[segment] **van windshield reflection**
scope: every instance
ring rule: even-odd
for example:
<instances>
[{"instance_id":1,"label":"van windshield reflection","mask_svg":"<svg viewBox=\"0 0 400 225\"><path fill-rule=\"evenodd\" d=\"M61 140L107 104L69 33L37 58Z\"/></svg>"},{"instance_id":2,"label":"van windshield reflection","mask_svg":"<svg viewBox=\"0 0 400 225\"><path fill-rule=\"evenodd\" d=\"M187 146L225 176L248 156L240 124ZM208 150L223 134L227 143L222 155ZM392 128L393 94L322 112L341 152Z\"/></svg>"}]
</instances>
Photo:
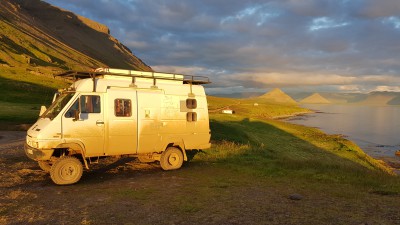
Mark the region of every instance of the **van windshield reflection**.
<instances>
[{"instance_id":1,"label":"van windshield reflection","mask_svg":"<svg viewBox=\"0 0 400 225\"><path fill-rule=\"evenodd\" d=\"M74 93L70 92L69 93L65 93L58 96L52 104L41 117L42 118L48 118L51 120L53 120L61 111L65 106L71 99L74 95Z\"/></svg>"}]
</instances>

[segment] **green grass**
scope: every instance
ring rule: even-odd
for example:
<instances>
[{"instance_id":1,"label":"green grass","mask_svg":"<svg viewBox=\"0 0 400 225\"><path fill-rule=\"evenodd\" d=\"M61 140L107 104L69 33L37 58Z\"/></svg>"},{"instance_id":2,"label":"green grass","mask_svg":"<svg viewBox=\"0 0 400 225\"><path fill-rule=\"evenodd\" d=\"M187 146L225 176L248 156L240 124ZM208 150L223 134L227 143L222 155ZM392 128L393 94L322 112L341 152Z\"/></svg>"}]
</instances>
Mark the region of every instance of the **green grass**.
<instances>
[{"instance_id":1,"label":"green grass","mask_svg":"<svg viewBox=\"0 0 400 225\"><path fill-rule=\"evenodd\" d=\"M24 123L32 123L37 119L41 104L47 106L50 104L54 94L58 88L66 87L70 84L61 80L52 78L52 76L43 74L44 75L35 75L21 68L16 68L8 69L0 68L0 123L13 123L17 124Z\"/></svg>"},{"instance_id":2,"label":"green grass","mask_svg":"<svg viewBox=\"0 0 400 225\"><path fill-rule=\"evenodd\" d=\"M33 123L31 122L38 118L40 108L41 107L36 104L13 103L12 103L0 101L0 121L18 124L19 123Z\"/></svg>"},{"instance_id":3,"label":"green grass","mask_svg":"<svg viewBox=\"0 0 400 225\"><path fill-rule=\"evenodd\" d=\"M259 177L270 177L302 183L309 182L316 184L320 183L345 184L351 185L361 189L400 194L400 179L394 176L389 168L367 155L355 144L336 135L327 135L316 129L273 120L257 119L251 119L241 116L214 114L211 117L212 138L213 144L211 149L198 153L194 160L206 162L214 162L242 173L247 173Z\"/></svg>"}]
</instances>

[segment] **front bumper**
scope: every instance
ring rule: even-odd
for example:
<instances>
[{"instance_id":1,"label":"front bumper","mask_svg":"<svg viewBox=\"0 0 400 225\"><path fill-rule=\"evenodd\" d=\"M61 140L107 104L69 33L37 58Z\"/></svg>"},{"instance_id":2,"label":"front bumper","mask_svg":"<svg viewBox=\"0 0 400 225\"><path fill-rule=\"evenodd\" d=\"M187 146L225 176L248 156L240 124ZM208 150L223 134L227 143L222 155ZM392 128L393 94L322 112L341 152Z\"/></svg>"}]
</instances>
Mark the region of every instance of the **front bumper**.
<instances>
[{"instance_id":1,"label":"front bumper","mask_svg":"<svg viewBox=\"0 0 400 225\"><path fill-rule=\"evenodd\" d=\"M54 150L53 149L43 150L34 148L30 146L29 146L26 142L24 146L25 152L25 153L30 159L38 161L39 160L49 160L52 155Z\"/></svg>"}]
</instances>

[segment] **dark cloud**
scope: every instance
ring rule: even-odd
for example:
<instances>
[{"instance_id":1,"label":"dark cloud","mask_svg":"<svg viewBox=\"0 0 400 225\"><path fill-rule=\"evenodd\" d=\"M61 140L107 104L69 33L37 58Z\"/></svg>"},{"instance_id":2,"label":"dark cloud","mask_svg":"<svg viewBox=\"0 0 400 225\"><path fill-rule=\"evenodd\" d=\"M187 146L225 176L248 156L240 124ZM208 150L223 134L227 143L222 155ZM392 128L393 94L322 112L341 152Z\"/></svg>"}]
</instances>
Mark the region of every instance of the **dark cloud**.
<instances>
[{"instance_id":1,"label":"dark cloud","mask_svg":"<svg viewBox=\"0 0 400 225\"><path fill-rule=\"evenodd\" d=\"M355 14L363 17L370 18L376 18L389 17L395 15L399 16L400 10L400 1L396 0L386 0L382 1L372 0L365 0L363 1L357 0L358 4L357 3L357 8L353 7L354 11L355 9Z\"/></svg>"},{"instance_id":2,"label":"dark cloud","mask_svg":"<svg viewBox=\"0 0 400 225\"><path fill-rule=\"evenodd\" d=\"M167 69L176 72L184 71L201 75L209 73L214 83L214 88L226 87L261 88L274 86L287 87L317 86L345 90L367 90L387 86L400 86L400 0L277 0L273 1L241 0L220 1L210 0L198 1L160 0L150 1L128 0L103 0L99 1L79 0L48 0L47 2L93 19L109 26L112 34L131 49L134 53L155 69Z\"/></svg>"}]
</instances>

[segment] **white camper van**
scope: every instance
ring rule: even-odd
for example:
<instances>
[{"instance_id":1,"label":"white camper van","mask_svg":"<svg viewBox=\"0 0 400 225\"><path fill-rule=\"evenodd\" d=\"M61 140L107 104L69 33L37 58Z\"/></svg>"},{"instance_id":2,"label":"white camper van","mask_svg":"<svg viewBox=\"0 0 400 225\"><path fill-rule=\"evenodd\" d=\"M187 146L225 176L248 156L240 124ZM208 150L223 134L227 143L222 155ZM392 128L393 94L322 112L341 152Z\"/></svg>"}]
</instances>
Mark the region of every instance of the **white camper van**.
<instances>
[{"instance_id":1,"label":"white camper van","mask_svg":"<svg viewBox=\"0 0 400 225\"><path fill-rule=\"evenodd\" d=\"M207 77L127 70L101 68L91 72L82 72L70 71L57 76L72 78L76 81L68 88L57 93L51 106L47 109L42 109L38 121L28 130L25 147L25 151L28 157L37 161L42 169L49 172L54 183L61 185L72 184L78 182L82 175L84 166L88 170L91 162L101 157L127 155L136 157L143 162L159 161L162 169L167 170L172 170L180 168L183 162L187 160L186 150L197 149L205 149L210 147L210 133L208 112L206 96L203 88L200 84L211 83Z\"/></svg>"}]
</instances>

